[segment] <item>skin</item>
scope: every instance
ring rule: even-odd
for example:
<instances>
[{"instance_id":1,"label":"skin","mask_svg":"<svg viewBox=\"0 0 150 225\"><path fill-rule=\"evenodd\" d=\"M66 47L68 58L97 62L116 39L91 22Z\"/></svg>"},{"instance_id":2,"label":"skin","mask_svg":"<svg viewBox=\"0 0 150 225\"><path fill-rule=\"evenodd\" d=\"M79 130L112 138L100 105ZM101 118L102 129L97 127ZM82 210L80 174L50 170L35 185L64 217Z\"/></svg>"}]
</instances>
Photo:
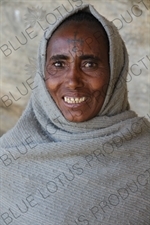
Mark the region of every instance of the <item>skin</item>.
<instances>
[{"instance_id":1,"label":"skin","mask_svg":"<svg viewBox=\"0 0 150 225\"><path fill-rule=\"evenodd\" d=\"M47 89L50 94L60 110L64 116L68 121L75 122L83 122L91 119L97 115L102 107L104 101L108 86L110 74L109 61L109 49L108 44L104 35L99 35L99 38L95 38L97 32L102 33L101 28L97 25L93 26L89 26L89 23L85 21L81 22L71 21L71 22L59 27L54 33L50 39L47 48L47 52L45 70L45 80ZM83 102L78 104L72 103L66 103L64 100L64 96L78 98L86 97L86 100Z\"/></svg>"}]
</instances>

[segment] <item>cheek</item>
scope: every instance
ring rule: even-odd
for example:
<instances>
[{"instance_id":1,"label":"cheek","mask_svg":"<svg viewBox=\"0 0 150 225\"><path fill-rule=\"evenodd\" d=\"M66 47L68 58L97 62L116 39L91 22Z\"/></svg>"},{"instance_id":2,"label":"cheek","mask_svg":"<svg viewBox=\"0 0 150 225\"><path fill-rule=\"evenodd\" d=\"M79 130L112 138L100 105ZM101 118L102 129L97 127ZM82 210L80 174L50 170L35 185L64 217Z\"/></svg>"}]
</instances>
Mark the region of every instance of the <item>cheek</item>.
<instances>
[{"instance_id":1,"label":"cheek","mask_svg":"<svg viewBox=\"0 0 150 225\"><path fill-rule=\"evenodd\" d=\"M90 84L91 88L91 89L96 90L107 90L108 85L109 83L109 79L103 78L98 78L100 79L95 79L91 80Z\"/></svg>"},{"instance_id":2,"label":"cheek","mask_svg":"<svg viewBox=\"0 0 150 225\"><path fill-rule=\"evenodd\" d=\"M109 82L109 76L104 76L106 77L102 77L97 79L92 79L90 83L90 88L93 94L92 96L94 96L92 97L98 101L100 100L102 101L104 100L107 92ZM108 79L106 79L107 77Z\"/></svg>"},{"instance_id":3,"label":"cheek","mask_svg":"<svg viewBox=\"0 0 150 225\"><path fill-rule=\"evenodd\" d=\"M50 92L58 91L57 90L59 86L60 80L61 79L55 78L52 76L51 77L46 71L45 76L45 83L46 87L49 91Z\"/></svg>"},{"instance_id":4,"label":"cheek","mask_svg":"<svg viewBox=\"0 0 150 225\"><path fill-rule=\"evenodd\" d=\"M45 85L46 83L46 88L47 88L49 92L53 92L57 89L57 85L56 82L52 82L54 81L50 79L46 79Z\"/></svg>"}]
</instances>

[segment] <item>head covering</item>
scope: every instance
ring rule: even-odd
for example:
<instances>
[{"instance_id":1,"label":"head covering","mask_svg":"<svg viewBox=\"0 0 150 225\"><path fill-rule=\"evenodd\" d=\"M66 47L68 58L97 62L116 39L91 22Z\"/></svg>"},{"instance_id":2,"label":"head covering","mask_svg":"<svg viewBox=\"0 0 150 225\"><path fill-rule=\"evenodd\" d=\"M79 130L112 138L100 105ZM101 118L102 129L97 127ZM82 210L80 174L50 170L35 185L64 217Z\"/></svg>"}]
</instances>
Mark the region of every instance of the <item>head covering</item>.
<instances>
[{"instance_id":1,"label":"head covering","mask_svg":"<svg viewBox=\"0 0 150 225\"><path fill-rule=\"evenodd\" d=\"M85 224L95 225L104 224L125 225L129 224L144 225L150 225L150 186L148 178L150 175L150 152L149 148L150 144L149 136L150 130L150 123L144 118L138 117L135 112L129 110L129 105L127 97L127 93L126 78L128 70L128 55L123 41L114 25L96 11L93 6L87 4L75 9L64 17L59 19L54 25L49 27L45 32L39 46L37 71L35 76L34 89L28 104L23 114L14 128L1 137L0 142L0 163L1 179L0 224L41 225L87 225ZM105 100L102 108L97 116L90 120L80 123L70 122L65 119L45 87L44 72L47 42L53 33L62 22L66 18L81 10L88 12L98 19L106 31L109 41L110 77L110 81Z\"/></svg>"}]
</instances>

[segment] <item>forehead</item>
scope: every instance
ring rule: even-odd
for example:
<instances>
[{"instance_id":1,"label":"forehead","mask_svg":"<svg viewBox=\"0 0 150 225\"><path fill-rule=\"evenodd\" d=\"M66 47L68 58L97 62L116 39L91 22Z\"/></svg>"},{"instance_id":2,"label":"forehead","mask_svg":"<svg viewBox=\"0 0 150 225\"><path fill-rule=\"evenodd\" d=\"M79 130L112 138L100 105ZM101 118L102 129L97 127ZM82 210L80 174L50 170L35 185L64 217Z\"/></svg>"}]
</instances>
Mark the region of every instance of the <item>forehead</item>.
<instances>
[{"instance_id":1,"label":"forehead","mask_svg":"<svg viewBox=\"0 0 150 225\"><path fill-rule=\"evenodd\" d=\"M98 51L98 50L103 48L103 50L107 51L108 49L108 39L103 29L100 25L86 21L81 22L71 21L61 25L53 34L48 43L47 50L50 51L56 51L58 52L62 50L60 49L65 49L69 47L71 48L72 46L80 48L85 49L89 48L89 50Z\"/></svg>"}]
</instances>

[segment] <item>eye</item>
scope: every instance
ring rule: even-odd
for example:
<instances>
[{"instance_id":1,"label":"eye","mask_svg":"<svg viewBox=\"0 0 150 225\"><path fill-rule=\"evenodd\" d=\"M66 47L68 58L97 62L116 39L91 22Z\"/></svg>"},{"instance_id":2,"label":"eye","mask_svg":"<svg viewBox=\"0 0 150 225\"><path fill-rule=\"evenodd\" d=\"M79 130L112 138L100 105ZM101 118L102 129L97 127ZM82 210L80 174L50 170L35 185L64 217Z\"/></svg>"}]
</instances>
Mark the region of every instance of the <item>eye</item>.
<instances>
[{"instance_id":1,"label":"eye","mask_svg":"<svg viewBox=\"0 0 150 225\"><path fill-rule=\"evenodd\" d=\"M93 62L86 62L84 66L86 68L88 68L95 67L93 68L97 67L97 64Z\"/></svg>"},{"instance_id":2,"label":"eye","mask_svg":"<svg viewBox=\"0 0 150 225\"><path fill-rule=\"evenodd\" d=\"M65 67L65 63L62 61L57 61L53 63L53 67L54 66L57 68L64 68Z\"/></svg>"},{"instance_id":3,"label":"eye","mask_svg":"<svg viewBox=\"0 0 150 225\"><path fill-rule=\"evenodd\" d=\"M81 64L83 65L81 66L83 71L88 71L86 72L90 71L88 72L92 71L91 72L98 69L99 65L97 62L93 61L85 61Z\"/></svg>"},{"instance_id":4,"label":"eye","mask_svg":"<svg viewBox=\"0 0 150 225\"><path fill-rule=\"evenodd\" d=\"M56 61L52 61L47 65L46 69L49 75L54 76L54 75L57 76L63 73L67 70L68 66L67 67L67 62L66 62L63 60L54 60Z\"/></svg>"}]
</instances>

